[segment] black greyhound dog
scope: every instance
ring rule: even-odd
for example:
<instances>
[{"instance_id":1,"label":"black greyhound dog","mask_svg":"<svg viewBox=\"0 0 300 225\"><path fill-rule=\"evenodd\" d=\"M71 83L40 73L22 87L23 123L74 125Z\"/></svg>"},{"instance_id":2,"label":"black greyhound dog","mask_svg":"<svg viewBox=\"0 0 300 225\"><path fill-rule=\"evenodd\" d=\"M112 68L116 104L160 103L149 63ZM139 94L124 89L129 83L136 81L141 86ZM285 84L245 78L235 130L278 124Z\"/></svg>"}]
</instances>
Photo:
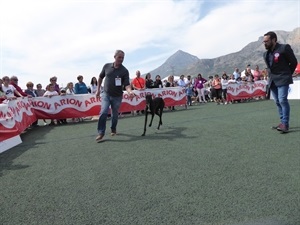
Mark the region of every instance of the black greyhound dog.
<instances>
[{"instance_id":1,"label":"black greyhound dog","mask_svg":"<svg viewBox=\"0 0 300 225\"><path fill-rule=\"evenodd\" d=\"M152 126L152 122L155 114L159 116L159 123L157 129L159 130L161 124L162 126L162 115L165 104L164 100L160 97L157 97L153 99L151 94L147 94L146 97L145 117L144 131L142 135L143 136L145 136L147 123L147 117L149 112L152 115L151 120L149 126L150 127Z\"/></svg>"}]
</instances>

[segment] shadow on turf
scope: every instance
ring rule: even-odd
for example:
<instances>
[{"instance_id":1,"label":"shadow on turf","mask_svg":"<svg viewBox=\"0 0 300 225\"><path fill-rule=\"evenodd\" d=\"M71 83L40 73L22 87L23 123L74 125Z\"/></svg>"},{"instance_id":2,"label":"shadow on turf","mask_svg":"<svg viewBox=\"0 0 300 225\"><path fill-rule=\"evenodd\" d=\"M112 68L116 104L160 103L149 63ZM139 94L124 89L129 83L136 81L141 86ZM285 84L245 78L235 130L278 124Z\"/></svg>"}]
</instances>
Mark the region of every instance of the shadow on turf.
<instances>
[{"instance_id":1,"label":"shadow on turf","mask_svg":"<svg viewBox=\"0 0 300 225\"><path fill-rule=\"evenodd\" d=\"M289 133L294 132L300 132L300 127L291 127L290 126Z\"/></svg>"},{"instance_id":2,"label":"shadow on turf","mask_svg":"<svg viewBox=\"0 0 300 225\"><path fill-rule=\"evenodd\" d=\"M171 141L176 140L179 138L186 138L188 137L189 139L193 138L197 138L197 136L188 136L182 133L188 128L186 127L179 127L171 128L173 127L168 127L167 130L159 130L161 131L155 130L155 133L148 131L148 133L146 133L146 136L134 135L126 133L121 133L118 135L128 137L128 139L127 140L113 139L107 139L103 140L106 142L110 141L117 142L128 142L140 140L156 140L154 141L161 140L167 140Z\"/></svg>"},{"instance_id":3,"label":"shadow on turf","mask_svg":"<svg viewBox=\"0 0 300 225\"><path fill-rule=\"evenodd\" d=\"M48 133L53 127L47 126L39 126L41 127L37 127L30 129L26 130L25 132L20 135L22 140L22 143L0 154L0 177L4 176L3 175L3 171L8 170L16 170L25 169L29 167L29 165L14 164L14 160L24 153L28 150L33 148L37 148L39 147L35 145L40 145L45 143L41 142L36 142L37 137L41 138L42 137Z\"/></svg>"},{"instance_id":4,"label":"shadow on turf","mask_svg":"<svg viewBox=\"0 0 300 225\"><path fill-rule=\"evenodd\" d=\"M292 133L296 132L300 132L300 127L290 127L288 132L287 133L283 133L279 131L279 133L284 134Z\"/></svg>"},{"instance_id":5,"label":"shadow on turf","mask_svg":"<svg viewBox=\"0 0 300 225\"><path fill-rule=\"evenodd\" d=\"M267 217L265 218L263 218L252 221L247 221L238 223L230 224L231 225L295 225L277 218Z\"/></svg>"}]
</instances>

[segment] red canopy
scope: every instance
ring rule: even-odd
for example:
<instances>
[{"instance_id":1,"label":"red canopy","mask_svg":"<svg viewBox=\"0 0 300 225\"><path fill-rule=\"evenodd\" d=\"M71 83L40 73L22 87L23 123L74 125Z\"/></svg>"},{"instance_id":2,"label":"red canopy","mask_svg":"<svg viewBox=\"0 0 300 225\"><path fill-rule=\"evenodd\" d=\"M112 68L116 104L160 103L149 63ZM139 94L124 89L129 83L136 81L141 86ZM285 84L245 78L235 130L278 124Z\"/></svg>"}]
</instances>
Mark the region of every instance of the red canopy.
<instances>
[{"instance_id":1,"label":"red canopy","mask_svg":"<svg viewBox=\"0 0 300 225\"><path fill-rule=\"evenodd\" d=\"M299 62L296 68L295 71L296 74L300 74L300 63Z\"/></svg>"}]
</instances>

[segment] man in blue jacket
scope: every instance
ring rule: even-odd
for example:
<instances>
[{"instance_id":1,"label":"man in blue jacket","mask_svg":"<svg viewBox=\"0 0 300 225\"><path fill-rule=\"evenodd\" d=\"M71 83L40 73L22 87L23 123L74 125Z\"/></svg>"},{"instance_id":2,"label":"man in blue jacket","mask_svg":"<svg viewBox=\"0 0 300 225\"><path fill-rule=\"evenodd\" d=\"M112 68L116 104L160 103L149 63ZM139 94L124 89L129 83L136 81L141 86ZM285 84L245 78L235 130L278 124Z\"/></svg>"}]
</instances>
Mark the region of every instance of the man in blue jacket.
<instances>
[{"instance_id":1,"label":"man in blue jacket","mask_svg":"<svg viewBox=\"0 0 300 225\"><path fill-rule=\"evenodd\" d=\"M263 55L265 62L267 66L269 78L269 87L275 102L277 106L280 118L280 124L272 128L282 132L280 133L287 133L289 130L290 106L287 97L288 99L289 84L293 83L292 73L293 74L297 65L297 60L291 47L289 44L281 44L277 43L277 36L275 32L271 31L264 35L263 42L267 51Z\"/></svg>"}]
</instances>

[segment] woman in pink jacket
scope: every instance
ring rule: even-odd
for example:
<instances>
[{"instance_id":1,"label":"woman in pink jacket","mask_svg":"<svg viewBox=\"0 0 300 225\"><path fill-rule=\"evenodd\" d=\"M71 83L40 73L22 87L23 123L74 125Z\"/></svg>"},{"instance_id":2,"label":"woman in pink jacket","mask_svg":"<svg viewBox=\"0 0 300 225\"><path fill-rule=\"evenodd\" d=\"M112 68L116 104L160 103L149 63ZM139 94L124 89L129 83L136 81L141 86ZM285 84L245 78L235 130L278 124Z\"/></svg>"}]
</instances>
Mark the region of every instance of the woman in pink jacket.
<instances>
[{"instance_id":1,"label":"woman in pink jacket","mask_svg":"<svg viewBox=\"0 0 300 225\"><path fill-rule=\"evenodd\" d=\"M197 90L198 94L199 103L205 102L205 103L207 102L205 98L205 89L204 85L207 81L207 80L203 78L201 74L199 73L196 79L195 78L194 88Z\"/></svg>"}]
</instances>

